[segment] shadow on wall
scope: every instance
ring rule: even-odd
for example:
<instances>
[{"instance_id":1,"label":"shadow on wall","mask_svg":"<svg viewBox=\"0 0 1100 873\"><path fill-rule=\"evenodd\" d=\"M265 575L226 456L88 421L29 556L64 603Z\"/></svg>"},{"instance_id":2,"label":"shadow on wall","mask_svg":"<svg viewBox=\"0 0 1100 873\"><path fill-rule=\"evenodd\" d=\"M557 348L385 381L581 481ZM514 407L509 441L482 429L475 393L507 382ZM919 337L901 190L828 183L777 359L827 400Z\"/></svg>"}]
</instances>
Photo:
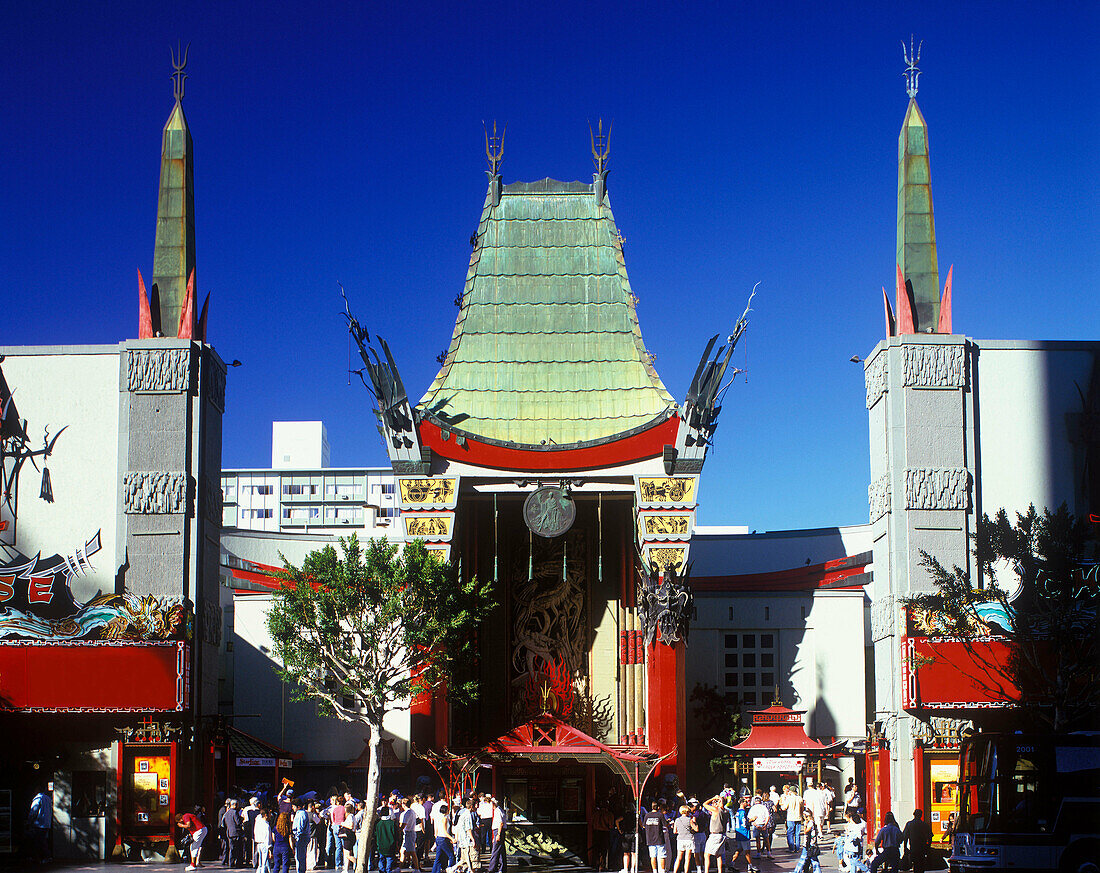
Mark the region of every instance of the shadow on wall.
<instances>
[{"instance_id":1,"label":"shadow on wall","mask_svg":"<svg viewBox=\"0 0 1100 873\"><path fill-rule=\"evenodd\" d=\"M304 762L321 761L338 765L354 760L362 751L367 729L363 724L344 722L334 718L317 715L316 703L292 701L290 685L281 681L274 669L274 662L267 648L248 640L235 630L233 634L234 674L234 706L235 722L240 729L262 741L303 756Z\"/></svg>"}]
</instances>

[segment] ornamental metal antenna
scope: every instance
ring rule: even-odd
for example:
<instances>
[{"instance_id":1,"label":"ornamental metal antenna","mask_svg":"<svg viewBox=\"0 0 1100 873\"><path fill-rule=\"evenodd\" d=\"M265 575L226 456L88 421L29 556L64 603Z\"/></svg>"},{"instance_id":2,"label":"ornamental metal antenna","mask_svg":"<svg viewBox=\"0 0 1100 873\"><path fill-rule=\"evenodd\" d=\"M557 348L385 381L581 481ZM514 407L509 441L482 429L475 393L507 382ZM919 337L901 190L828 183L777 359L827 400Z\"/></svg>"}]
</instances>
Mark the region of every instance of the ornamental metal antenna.
<instances>
[{"instance_id":1,"label":"ornamental metal antenna","mask_svg":"<svg viewBox=\"0 0 1100 873\"><path fill-rule=\"evenodd\" d=\"M589 121L591 145L594 162L598 175L606 171L610 148L610 139L613 122L609 124L606 136L603 131L602 124L602 117L598 121L598 130L594 132Z\"/></svg>"},{"instance_id":2,"label":"ornamental metal antenna","mask_svg":"<svg viewBox=\"0 0 1100 873\"><path fill-rule=\"evenodd\" d=\"M910 45L907 50L903 39L901 42L903 50L903 57L907 66L903 76L905 77L907 94L911 99L917 95L920 72L918 65L920 60L920 54L923 40L917 44L915 52L913 46L913 37L911 33Z\"/></svg>"},{"instance_id":3,"label":"ornamental metal antenna","mask_svg":"<svg viewBox=\"0 0 1100 873\"><path fill-rule=\"evenodd\" d=\"M186 47L182 47L178 44L174 53L170 47L170 52L171 60L174 72L171 76L173 83L173 91L175 100L177 103L181 102L184 96L184 91L185 81L188 76L185 71L190 42Z\"/></svg>"},{"instance_id":4,"label":"ornamental metal antenna","mask_svg":"<svg viewBox=\"0 0 1100 873\"><path fill-rule=\"evenodd\" d=\"M491 175L495 176L499 174L499 170L503 157L503 144L506 133L506 125L498 136L497 129L497 123L494 118L492 135L490 134L484 120L486 156L490 167Z\"/></svg>"}]
</instances>

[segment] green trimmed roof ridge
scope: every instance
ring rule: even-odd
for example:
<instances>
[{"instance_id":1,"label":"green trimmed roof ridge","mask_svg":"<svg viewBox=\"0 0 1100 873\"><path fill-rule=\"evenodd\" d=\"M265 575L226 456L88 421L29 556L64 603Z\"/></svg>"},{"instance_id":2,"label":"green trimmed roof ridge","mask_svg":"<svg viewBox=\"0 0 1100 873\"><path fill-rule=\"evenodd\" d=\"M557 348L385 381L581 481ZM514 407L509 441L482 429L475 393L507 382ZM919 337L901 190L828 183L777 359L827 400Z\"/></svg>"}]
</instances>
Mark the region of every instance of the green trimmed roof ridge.
<instances>
[{"instance_id":1,"label":"green trimmed roof ridge","mask_svg":"<svg viewBox=\"0 0 1100 873\"><path fill-rule=\"evenodd\" d=\"M643 342L623 255L622 242L606 195L598 202L594 184L547 179L499 186L499 179L491 179L480 219L455 329L442 367L417 407L421 414L453 432L508 445L538 447L598 443L641 429L672 415L678 407L661 382Z\"/></svg>"}]
</instances>

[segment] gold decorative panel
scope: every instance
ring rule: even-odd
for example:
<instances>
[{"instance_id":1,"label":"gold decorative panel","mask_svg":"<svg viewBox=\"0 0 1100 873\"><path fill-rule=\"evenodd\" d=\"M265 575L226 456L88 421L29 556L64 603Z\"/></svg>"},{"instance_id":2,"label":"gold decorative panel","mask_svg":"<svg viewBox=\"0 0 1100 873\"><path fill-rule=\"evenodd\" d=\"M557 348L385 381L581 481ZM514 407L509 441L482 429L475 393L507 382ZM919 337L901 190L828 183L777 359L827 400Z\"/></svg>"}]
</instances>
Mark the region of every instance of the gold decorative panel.
<instances>
[{"instance_id":1,"label":"gold decorative panel","mask_svg":"<svg viewBox=\"0 0 1100 873\"><path fill-rule=\"evenodd\" d=\"M441 478L420 477L398 479L400 499L403 508L453 508L456 504L458 485L458 478Z\"/></svg>"},{"instance_id":2,"label":"gold decorative panel","mask_svg":"<svg viewBox=\"0 0 1100 873\"><path fill-rule=\"evenodd\" d=\"M692 506L696 503L697 487L697 477L637 477L637 498L640 506Z\"/></svg>"},{"instance_id":3,"label":"gold decorative panel","mask_svg":"<svg viewBox=\"0 0 1100 873\"><path fill-rule=\"evenodd\" d=\"M454 518L453 513L424 513L426 514L406 515L402 516L405 526L406 535L410 538L421 538L431 540L450 540Z\"/></svg>"}]
</instances>

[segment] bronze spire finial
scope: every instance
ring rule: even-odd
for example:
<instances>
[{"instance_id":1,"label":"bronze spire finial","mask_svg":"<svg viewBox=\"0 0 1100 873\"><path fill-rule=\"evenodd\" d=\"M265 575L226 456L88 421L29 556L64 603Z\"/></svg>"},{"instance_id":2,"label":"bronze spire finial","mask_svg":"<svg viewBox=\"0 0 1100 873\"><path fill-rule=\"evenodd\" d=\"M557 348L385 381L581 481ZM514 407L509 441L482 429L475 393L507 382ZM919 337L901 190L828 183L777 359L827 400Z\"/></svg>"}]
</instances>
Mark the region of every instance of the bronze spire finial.
<instances>
[{"instance_id":1,"label":"bronze spire finial","mask_svg":"<svg viewBox=\"0 0 1100 873\"><path fill-rule=\"evenodd\" d=\"M503 144L506 133L506 125L498 136L497 129L497 123L494 118L492 135L490 134L484 121L486 156L490 167L491 176L498 176L503 157Z\"/></svg>"},{"instance_id":2,"label":"bronze spire finial","mask_svg":"<svg viewBox=\"0 0 1100 873\"><path fill-rule=\"evenodd\" d=\"M609 123L607 134L604 134L602 126L602 117L598 121L598 130L594 132L589 121L591 146L593 158L597 173L601 175L606 172L610 148L610 139L613 122Z\"/></svg>"},{"instance_id":3,"label":"bronze spire finial","mask_svg":"<svg viewBox=\"0 0 1100 873\"><path fill-rule=\"evenodd\" d=\"M917 93L920 70L918 66L920 59L920 53L923 41L917 44L915 52L913 46L913 37L911 33L910 44L907 50L903 40L902 42L903 56L907 66L903 75L906 79L907 96L914 99Z\"/></svg>"},{"instance_id":4,"label":"bronze spire finial","mask_svg":"<svg viewBox=\"0 0 1100 873\"><path fill-rule=\"evenodd\" d=\"M173 91L176 103L183 101L185 81L188 76L185 70L187 63L187 58L190 43L185 47L181 48L178 43L175 53L170 49L171 60L174 72L171 76L173 83Z\"/></svg>"}]
</instances>

